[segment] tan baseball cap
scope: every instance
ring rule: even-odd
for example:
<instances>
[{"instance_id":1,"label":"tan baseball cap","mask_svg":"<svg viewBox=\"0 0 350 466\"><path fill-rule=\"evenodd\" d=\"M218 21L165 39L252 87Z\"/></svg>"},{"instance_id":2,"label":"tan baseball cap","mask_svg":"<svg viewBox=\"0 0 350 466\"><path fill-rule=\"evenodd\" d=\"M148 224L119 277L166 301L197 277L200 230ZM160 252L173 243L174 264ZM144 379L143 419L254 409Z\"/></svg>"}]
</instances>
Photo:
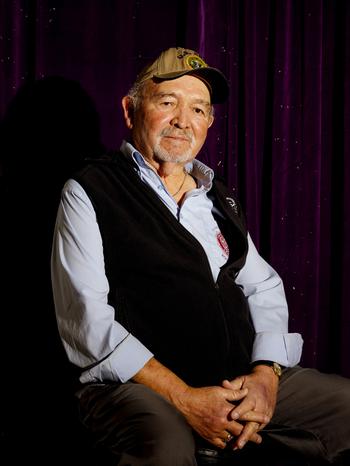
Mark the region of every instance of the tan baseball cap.
<instances>
[{"instance_id":1,"label":"tan baseball cap","mask_svg":"<svg viewBox=\"0 0 350 466\"><path fill-rule=\"evenodd\" d=\"M168 80L174 79L182 76L188 74L195 76L202 80L207 86L210 92L212 103L222 103L227 99L229 90L227 79L221 71L213 67L209 67L205 61L195 51L179 47L174 47L166 50L161 53L156 60L146 66L139 74L136 79L136 83L141 83L149 79Z\"/></svg>"}]
</instances>

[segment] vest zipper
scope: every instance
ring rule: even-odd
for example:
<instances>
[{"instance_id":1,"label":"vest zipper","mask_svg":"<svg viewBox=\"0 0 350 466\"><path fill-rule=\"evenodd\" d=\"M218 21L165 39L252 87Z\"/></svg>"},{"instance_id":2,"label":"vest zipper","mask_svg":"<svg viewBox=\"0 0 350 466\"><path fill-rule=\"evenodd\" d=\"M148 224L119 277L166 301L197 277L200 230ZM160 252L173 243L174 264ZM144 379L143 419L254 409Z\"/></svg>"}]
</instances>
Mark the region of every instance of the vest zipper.
<instances>
[{"instance_id":1,"label":"vest zipper","mask_svg":"<svg viewBox=\"0 0 350 466\"><path fill-rule=\"evenodd\" d=\"M228 330L228 324L226 314L223 306L221 301L221 297L219 291L220 291L220 287L217 279L214 286L217 297L218 305L219 308L222 316L224 327L225 334L226 338L226 343L228 355L230 354L231 348L231 338L230 334ZM221 273L221 271L220 270L218 277L218 279Z\"/></svg>"}]
</instances>

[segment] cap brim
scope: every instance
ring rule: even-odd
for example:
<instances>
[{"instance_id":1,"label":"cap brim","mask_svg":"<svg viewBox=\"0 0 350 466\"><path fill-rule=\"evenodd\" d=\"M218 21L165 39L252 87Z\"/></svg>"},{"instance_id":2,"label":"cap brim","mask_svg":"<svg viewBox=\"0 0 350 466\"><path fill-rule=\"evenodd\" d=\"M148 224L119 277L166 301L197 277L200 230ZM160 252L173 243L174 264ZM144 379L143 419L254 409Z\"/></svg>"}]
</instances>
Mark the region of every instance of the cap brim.
<instances>
[{"instance_id":1,"label":"cap brim","mask_svg":"<svg viewBox=\"0 0 350 466\"><path fill-rule=\"evenodd\" d=\"M215 68L208 67L205 67L192 70L177 71L165 74L152 76L156 79L165 80L169 80L178 78L187 74L197 76L200 80L202 77L205 84L209 84L209 88L211 95L211 100L213 104L218 103L222 103L226 101L229 93L229 86L226 78L223 73L219 70Z\"/></svg>"}]
</instances>

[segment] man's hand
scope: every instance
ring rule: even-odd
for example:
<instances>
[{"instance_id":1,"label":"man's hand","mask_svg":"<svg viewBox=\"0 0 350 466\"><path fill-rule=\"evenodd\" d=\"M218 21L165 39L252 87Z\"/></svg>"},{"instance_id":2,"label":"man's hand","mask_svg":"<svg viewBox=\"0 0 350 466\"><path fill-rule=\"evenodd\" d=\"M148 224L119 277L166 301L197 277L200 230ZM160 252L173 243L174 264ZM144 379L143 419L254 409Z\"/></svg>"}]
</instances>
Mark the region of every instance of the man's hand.
<instances>
[{"instance_id":1,"label":"man's hand","mask_svg":"<svg viewBox=\"0 0 350 466\"><path fill-rule=\"evenodd\" d=\"M237 448L242 449L248 441L256 441L257 432L263 429L271 419L274 412L277 398L278 384L278 378L269 367L262 365L254 366L253 373L230 381L225 380L222 384L224 388L235 390L238 383L241 383L241 387L249 389L247 395L230 413L230 418L242 423L243 428L240 433L232 444L233 448ZM265 418L262 422L257 420L257 414Z\"/></svg>"},{"instance_id":2,"label":"man's hand","mask_svg":"<svg viewBox=\"0 0 350 466\"><path fill-rule=\"evenodd\" d=\"M145 365L133 378L135 382L143 384L154 390L163 396L173 404L185 417L190 426L201 436L217 447L224 448L230 437L239 438L243 431L244 427L242 422L238 422L230 416L236 404L248 396L248 387L243 387L243 377L227 383L227 388L218 386L199 388L194 388L189 386L172 372L153 357ZM266 417L257 411L250 413L250 421L260 423L266 422ZM260 443L261 438L258 434L252 433L249 438L250 441Z\"/></svg>"},{"instance_id":3,"label":"man's hand","mask_svg":"<svg viewBox=\"0 0 350 466\"><path fill-rule=\"evenodd\" d=\"M228 388L222 387L213 387L195 388L189 387L176 402L176 406L183 414L193 429L208 441L217 447L222 448L226 448L226 443L231 437L235 437L239 438L244 429L243 424L229 418L232 411L233 403L243 399L247 396L248 391L246 387L241 388L241 381L231 381ZM256 411L249 416L258 423L264 422L266 418ZM260 443L260 437L253 432L250 436L250 440Z\"/></svg>"}]
</instances>

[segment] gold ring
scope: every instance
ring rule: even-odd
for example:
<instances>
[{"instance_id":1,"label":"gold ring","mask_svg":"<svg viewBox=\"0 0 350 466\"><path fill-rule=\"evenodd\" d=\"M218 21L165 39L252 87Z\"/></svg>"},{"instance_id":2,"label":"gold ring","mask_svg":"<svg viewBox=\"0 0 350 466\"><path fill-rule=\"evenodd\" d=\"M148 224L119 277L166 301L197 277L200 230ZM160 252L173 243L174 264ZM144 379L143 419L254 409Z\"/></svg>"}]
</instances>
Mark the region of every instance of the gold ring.
<instances>
[{"instance_id":1,"label":"gold ring","mask_svg":"<svg viewBox=\"0 0 350 466\"><path fill-rule=\"evenodd\" d=\"M230 442L233 437L231 434L232 433L227 432L227 438L225 439L225 443L226 443Z\"/></svg>"}]
</instances>

